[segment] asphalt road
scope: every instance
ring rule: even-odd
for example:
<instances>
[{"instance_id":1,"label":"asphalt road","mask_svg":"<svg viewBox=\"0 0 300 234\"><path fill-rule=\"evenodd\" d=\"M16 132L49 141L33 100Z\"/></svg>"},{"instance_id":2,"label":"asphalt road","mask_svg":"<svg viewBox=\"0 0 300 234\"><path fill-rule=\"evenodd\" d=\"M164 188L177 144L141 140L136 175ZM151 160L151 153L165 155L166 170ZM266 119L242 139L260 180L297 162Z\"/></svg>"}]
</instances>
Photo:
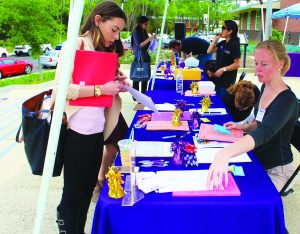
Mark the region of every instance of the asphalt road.
<instances>
[{"instance_id":1,"label":"asphalt road","mask_svg":"<svg viewBox=\"0 0 300 234\"><path fill-rule=\"evenodd\" d=\"M33 63L33 68L32 73L36 73L39 72L38 59L34 59L30 56L23 55L21 56L17 56L14 54L10 55L9 57L15 60L22 60L27 61ZM51 70L48 68L42 68L42 70Z\"/></svg>"}]
</instances>

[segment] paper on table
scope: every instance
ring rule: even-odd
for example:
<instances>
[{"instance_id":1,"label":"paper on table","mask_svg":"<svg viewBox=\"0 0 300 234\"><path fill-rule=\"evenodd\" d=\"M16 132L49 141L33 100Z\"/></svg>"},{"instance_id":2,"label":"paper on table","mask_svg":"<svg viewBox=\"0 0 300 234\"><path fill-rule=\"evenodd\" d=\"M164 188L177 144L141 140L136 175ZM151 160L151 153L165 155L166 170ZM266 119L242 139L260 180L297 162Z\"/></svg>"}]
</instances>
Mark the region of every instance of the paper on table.
<instances>
[{"instance_id":1,"label":"paper on table","mask_svg":"<svg viewBox=\"0 0 300 234\"><path fill-rule=\"evenodd\" d=\"M174 154L170 151L171 147L171 142L167 142L151 141L137 141L136 146L136 157L172 157L173 155Z\"/></svg>"},{"instance_id":2,"label":"paper on table","mask_svg":"<svg viewBox=\"0 0 300 234\"><path fill-rule=\"evenodd\" d=\"M148 121L146 129L149 130L172 130L185 131L189 131L188 121L181 121L182 125L180 126L173 126L171 121Z\"/></svg>"},{"instance_id":3,"label":"paper on table","mask_svg":"<svg viewBox=\"0 0 300 234\"><path fill-rule=\"evenodd\" d=\"M157 171L157 175L158 175L161 182L161 186L159 189L159 193L171 192L176 191L198 191L207 190L206 184L207 180L208 170L189 170L187 171Z\"/></svg>"},{"instance_id":4,"label":"paper on table","mask_svg":"<svg viewBox=\"0 0 300 234\"><path fill-rule=\"evenodd\" d=\"M156 107L158 111L174 111L175 109L175 105L167 103L163 103L165 104L155 104L155 108ZM149 108L147 107L145 107L144 110L149 110Z\"/></svg>"},{"instance_id":5,"label":"paper on table","mask_svg":"<svg viewBox=\"0 0 300 234\"><path fill-rule=\"evenodd\" d=\"M130 86L124 85L122 86L139 102L146 106L151 110L155 112L159 112L158 111L155 105L150 97L138 91Z\"/></svg>"},{"instance_id":6,"label":"paper on table","mask_svg":"<svg viewBox=\"0 0 300 234\"><path fill-rule=\"evenodd\" d=\"M201 123L199 132L198 137L198 139L209 140L221 141L230 142L234 142L241 138L243 135L243 131L236 129L232 129L230 130L230 134L225 134L217 132L214 129L214 125L211 124Z\"/></svg>"},{"instance_id":7,"label":"paper on table","mask_svg":"<svg viewBox=\"0 0 300 234\"><path fill-rule=\"evenodd\" d=\"M197 109L189 109L190 112L196 111L198 112L202 115L226 115L227 113L225 108L210 108L209 107L208 112L204 112L204 114L201 110L201 108Z\"/></svg>"},{"instance_id":8,"label":"paper on table","mask_svg":"<svg viewBox=\"0 0 300 234\"><path fill-rule=\"evenodd\" d=\"M199 142L197 141L198 137L196 136L193 137L194 145L195 145L197 149L204 148L223 148L227 146L232 143L223 142L213 141L207 141Z\"/></svg>"},{"instance_id":9,"label":"paper on table","mask_svg":"<svg viewBox=\"0 0 300 234\"><path fill-rule=\"evenodd\" d=\"M200 92L196 94L193 94L191 90L188 90L185 92L185 96L193 96L197 97L202 96L211 96L216 94L216 91L207 92L203 93Z\"/></svg>"},{"instance_id":10,"label":"paper on table","mask_svg":"<svg viewBox=\"0 0 300 234\"><path fill-rule=\"evenodd\" d=\"M172 121L172 118L173 112L159 112L157 113L152 113L151 121L158 121L162 120L167 121ZM190 120L191 118L191 113L188 111L184 111L183 114L184 115L179 118L182 120Z\"/></svg>"},{"instance_id":11,"label":"paper on table","mask_svg":"<svg viewBox=\"0 0 300 234\"><path fill-rule=\"evenodd\" d=\"M225 190L215 190L197 191L191 191L177 192L173 192L172 196L185 196L183 197L190 196L240 196L241 194L241 193L237 185L234 180L233 176L230 174L228 174L228 184L226 188L223 189Z\"/></svg>"},{"instance_id":12,"label":"paper on table","mask_svg":"<svg viewBox=\"0 0 300 234\"><path fill-rule=\"evenodd\" d=\"M159 176L154 172L140 172L136 174L136 181L138 188L144 192L144 193L148 193L155 190L159 189L161 186L160 179L159 181Z\"/></svg>"},{"instance_id":13,"label":"paper on table","mask_svg":"<svg viewBox=\"0 0 300 234\"><path fill-rule=\"evenodd\" d=\"M198 163L212 163L213 160L215 155L221 150L223 149L221 148L197 148L196 156L197 158ZM230 163L245 162L252 162L250 158L247 153L243 153L243 154L237 156L230 159L229 161Z\"/></svg>"}]
</instances>

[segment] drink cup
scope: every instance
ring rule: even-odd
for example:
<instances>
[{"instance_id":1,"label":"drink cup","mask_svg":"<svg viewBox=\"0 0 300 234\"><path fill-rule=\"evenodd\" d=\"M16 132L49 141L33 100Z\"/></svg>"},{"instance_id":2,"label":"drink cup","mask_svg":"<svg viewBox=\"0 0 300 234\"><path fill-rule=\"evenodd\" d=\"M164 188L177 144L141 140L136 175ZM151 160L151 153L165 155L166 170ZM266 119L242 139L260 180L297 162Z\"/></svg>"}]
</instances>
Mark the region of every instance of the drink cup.
<instances>
[{"instance_id":1,"label":"drink cup","mask_svg":"<svg viewBox=\"0 0 300 234\"><path fill-rule=\"evenodd\" d=\"M136 142L131 139L123 139L118 142L118 144L120 152L121 162L123 167L134 167L135 158L135 154Z\"/></svg>"}]
</instances>

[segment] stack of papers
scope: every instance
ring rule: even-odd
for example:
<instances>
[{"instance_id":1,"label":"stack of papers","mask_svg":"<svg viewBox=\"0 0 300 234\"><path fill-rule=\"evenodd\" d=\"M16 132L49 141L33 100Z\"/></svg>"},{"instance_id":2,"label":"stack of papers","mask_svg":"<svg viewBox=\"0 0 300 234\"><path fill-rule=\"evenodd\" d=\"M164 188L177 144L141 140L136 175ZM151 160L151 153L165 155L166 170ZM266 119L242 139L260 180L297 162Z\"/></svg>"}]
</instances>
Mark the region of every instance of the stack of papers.
<instances>
[{"instance_id":1,"label":"stack of papers","mask_svg":"<svg viewBox=\"0 0 300 234\"><path fill-rule=\"evenodd\" d=\"M137 141L136 144L136 157L171 157L173 156L173 152L171 150L171 142L150 141L149 141Z\"/></svg>"},{"instance_id":2,"label":"stack of papers","mask_svg":"<svg viewBox=\"0 0 300 234\"><path fill-rule=\"evenodd\" d=\"M208 112L202 112L201 108L197 109L189 109L190 112L192 112L196 111L200 113L202 115L226 115L227 113L226 109L224 108L210 108L209 107Z\"/></svg>"},{"instance_id":3,"label":"stack of papers","mask_svg":"<svg viewBox=\"0 0 300 234\"><path fill-rule=\"evenodd\" d=\"M163 103L165 104L155 104L156 109L159 111L174 111L176 107L175 106L175 105L167 103ZM144 110L151 110L147 107L145 107Z\"/></svg>"}]
</instances>

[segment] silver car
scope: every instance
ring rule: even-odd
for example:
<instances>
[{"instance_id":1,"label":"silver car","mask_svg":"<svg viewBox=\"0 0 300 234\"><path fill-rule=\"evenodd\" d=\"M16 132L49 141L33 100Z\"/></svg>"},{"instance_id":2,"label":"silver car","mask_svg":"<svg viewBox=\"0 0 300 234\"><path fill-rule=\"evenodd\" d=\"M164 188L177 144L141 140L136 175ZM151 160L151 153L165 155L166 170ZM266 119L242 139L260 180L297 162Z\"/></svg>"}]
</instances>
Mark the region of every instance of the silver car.
<instances>
[{"instance_id":1,"label":"silver car","mask_svg":"<svg viewBox=\"0 0 300 234\"><path fill-rule=\"evenodd\" d=\"M40 60L41 64L43 67L47 67L51 68L54 67L56 68L58 61L60 53L60 51L56 50L53 50L46 52L44 55L40 56Z\"/></svg>"}]
</instances>

